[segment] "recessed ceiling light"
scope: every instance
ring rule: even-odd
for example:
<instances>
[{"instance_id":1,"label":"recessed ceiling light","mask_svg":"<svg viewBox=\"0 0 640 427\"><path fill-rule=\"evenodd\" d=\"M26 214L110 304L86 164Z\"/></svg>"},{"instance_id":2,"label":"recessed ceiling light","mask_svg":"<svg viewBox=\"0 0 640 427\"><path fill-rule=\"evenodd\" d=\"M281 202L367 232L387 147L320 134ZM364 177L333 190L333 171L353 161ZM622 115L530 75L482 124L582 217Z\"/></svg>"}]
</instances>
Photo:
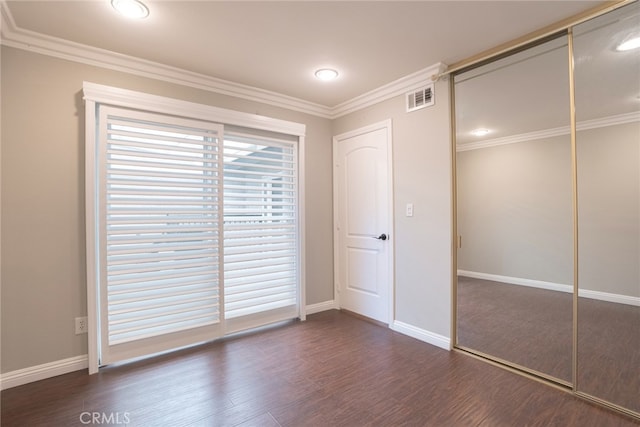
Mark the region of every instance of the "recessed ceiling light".
<instances>
[{"instance_id":1,"label":"recessed ceiling light","mask_svg":"<svg viewBox=\"0 0 640 427\"><path fill-rule=\"evenodd\" d=\"M471 132L472 135L477 136L484 136L490 133L490 129L480 128L472 131Z\"/></svg>"},{"instance_id":2,"label":"recessed ceiling light","mask_svg":"<svg viewBox=\"0 0 640 427\"><path fill-rule=\"evenodd\" d=\"M621 43L616 48L617 51L627 51L635 49L640 48L640 36L635 36L630 38L629 38Z\"/></svg>"},{"instance_id":3,"label":"recessed ceiling light","mask_svg":"<svg viewBox=\"0 0 640 427\"><path fill-rule=\"evenodd\" d=\"M143 3L138 0L111 0L111 3L114 9L126 17L136 19L141 19L146 18L149 14L149 9Z\"/></svg>"},{"instance_id":4,"label":"recessed ceiling light","mask_svg":"<svg viewBox=\"0 0 640 427\"><path fill-rule=\"evenodd\" d=\"M338 77L338 73L336 70L332 69L324 68L326 69L320 69L315 72L315 76L319 79L324 81L328 81L336 79Z\"/></svg>"}]
</instances>

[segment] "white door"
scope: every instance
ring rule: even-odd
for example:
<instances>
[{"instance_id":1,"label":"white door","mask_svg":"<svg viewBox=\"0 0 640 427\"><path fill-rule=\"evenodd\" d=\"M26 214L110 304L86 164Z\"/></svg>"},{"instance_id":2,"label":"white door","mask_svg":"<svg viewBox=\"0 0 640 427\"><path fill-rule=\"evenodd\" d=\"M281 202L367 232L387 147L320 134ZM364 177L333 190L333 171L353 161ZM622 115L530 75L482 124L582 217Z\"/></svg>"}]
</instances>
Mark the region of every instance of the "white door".
<instances>
[{"instance_id":1,"label":"white door","mask_svg":"<svg viewBox=\"0 0 640 427\"><path fill-rule=\"evenodd\" d=\"M390 120L334 137L334 178L335 276L337 297L340 307L384 323L389 323L391 316L392 277L393 271L392 217L391 124Z\"/></svg>"}]
</instances>

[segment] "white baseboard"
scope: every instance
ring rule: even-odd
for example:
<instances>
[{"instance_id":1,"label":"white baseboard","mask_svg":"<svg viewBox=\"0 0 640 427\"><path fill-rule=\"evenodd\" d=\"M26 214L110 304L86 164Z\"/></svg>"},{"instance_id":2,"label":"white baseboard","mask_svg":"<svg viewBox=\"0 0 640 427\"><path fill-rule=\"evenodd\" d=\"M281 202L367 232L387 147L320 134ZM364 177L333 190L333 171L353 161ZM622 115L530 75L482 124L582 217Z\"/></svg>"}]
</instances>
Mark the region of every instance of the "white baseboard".
<instances>
[{"instance_id":1,"label":"white baseboard","mask_svg":"<svg viewBox=\"0 0 640 427\"><path fill-rule=\"evenodd\" d=\"M79 370L88 368L88 355L82 355L35 366L18 370L8 372L0 375L0 389L2 390L60 375Z\"/></svg>"},{"instance_id":2,"label":"white baseboard","mask_svg":"<svg viewBox=\"0 0 640 427\"><path fill-rule=\"evenodd\" d=\"M450 338L428 331L400 321L395 320L391 323L390 328L395 331L427 343L441 348L447 350L451 350L451 342Z\"/></svg>"},{"instance_id":3,"label":"white baseboard","mask_svg":"<svg viewBox=\"0 0 640 427\"><path fill-rule=\"evenodd\" d=\"M569 293L573 292L573 287L574 286L550 282L506 276L485 273L462 270L458 270L458 275L468 277L505 283L543 289L564 292Z\"/></svg>"},{"instance_id":4,"label":"white baseboard","mask_svg":"<svg viewBox=\"0 0 640 427\"><path fill-rule=\"evenodd\" d=\"M305 308L307 315L334 309L338 309L338 306L335 300L331 300L323 302L309 305L308 304Z\"/></svg>"},{"instance_id":5,"label":"white baseboard","mask_svg":"<svg viewBox=\"0 0 640 427\"><path fill-rule=\"evenodd\" d=\"M580 297L610 302L630 305L635 306L640 306L640 297L635 297L617 294L582 289L578 291Z\"/></svg>"},{"instance_id":6,"label":"white baseboard","mask_svg":"<svg viewBox=\"0 0 640 427\"><path fill-rule=\"evenodd\" d=\"M458 270L457 274L461 276L499 282L504 283L531 287L568 293L573 292L573 286L564 284L521 278L461 270ZM578 295L581 297L636 306L640 306L640 297L634 297L630 296L583 289L580 289Z\"/></svg>"}]
</instances>

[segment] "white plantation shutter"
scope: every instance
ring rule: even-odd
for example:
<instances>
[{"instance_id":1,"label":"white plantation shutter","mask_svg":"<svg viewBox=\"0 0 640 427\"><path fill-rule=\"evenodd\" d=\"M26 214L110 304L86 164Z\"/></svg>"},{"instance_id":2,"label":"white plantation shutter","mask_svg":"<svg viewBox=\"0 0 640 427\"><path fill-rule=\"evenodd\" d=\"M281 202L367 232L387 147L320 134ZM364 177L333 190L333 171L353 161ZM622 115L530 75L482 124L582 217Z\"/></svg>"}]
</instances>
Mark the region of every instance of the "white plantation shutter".
<instances>
[{"instance_id":1,"label":"white plantation shutter","mask_svg":"<svg viewBox=\"0 0 640 427\"><path fill-rule=\"evenodd\" d=\"M98 122L99 132L99 166L101 177L98 185L100 225L99 242L100 252L101 352L103 364L214 338L222 333L220 308L222 303L221 283L221 159L219 155L222 126L204 122L111 107L101 106Z\"/></svg>"},{"instance_id":2,"label":"white plantation shutter","mask_svg":"<svg viewBox=\"0 0 640 427\"><path fill-rule=\"evenodd\" d=\"M225 317L228 321L228 330L240 329L260 324L268 317L273 320L278 317L289 318L297 316L298 292L298 236L297 147L294 142L270 138L228 133L224 137L224 269ZM246 318L234 323L234 318Z\"/></svg>"},{"instance_id":3,"label":"white plantation shutter","mask_svg":"<svg viewBox=\"0 0 640 427\"><path fill-rule=\"evenodd\" d=\"M89 373L97 373L99 366L211 340L240 330L305 315L300 308L304 271L303 197L299 196L299 187L304 188L304 174L298 166L304 154L305 125L85 82L83 88L86 110L85 168Z\"/></svg>"}]
</instances>

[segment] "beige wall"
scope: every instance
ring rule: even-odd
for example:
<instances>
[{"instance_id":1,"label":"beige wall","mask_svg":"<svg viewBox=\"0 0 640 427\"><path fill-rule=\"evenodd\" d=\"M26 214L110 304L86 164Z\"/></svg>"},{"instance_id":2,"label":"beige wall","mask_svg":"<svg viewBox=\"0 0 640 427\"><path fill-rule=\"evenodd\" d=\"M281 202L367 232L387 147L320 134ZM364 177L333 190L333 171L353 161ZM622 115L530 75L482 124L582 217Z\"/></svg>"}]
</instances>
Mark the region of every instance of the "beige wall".
<instances>
[{"instance_id":1,"label":"beige wall","mask_svg":"<svg viewBox=\"0 0 640 427\"><path fill-rule=\"evenodd\" d=\"M306 124L306 205L307 305L333 300L331 125L329 120L258 103L49 57L3 46L1 66L1 151L1 210L2 295L1 310L1 372L6 372L88 353L86 335L74 335L74 317L86 315L84 188L84 107L81 93L83 80Z\"/></svg>"},{"instance_id":2,"label":"beige wall","mask_svg":"<svg viewBox=\"0 0 640 427\"><path fill-rule=\"evenodd\" d=\"M579 287L583 289L636 297L640 297L640 122L577 132L578 189Z\"/></svg>"},{"instance_id":3,"label":"beige wall","mask_svg":"<svg viewBox=\"0 0 640 427\"><path fill-rule=\"evenodd\" d=\"M570 140L569 135L461 152L457 153L458 217L458 231L463 240L462 248L458 252L458 267L462 270L573 285L573 228ZM640 174L640 123L630 123L577 132L578 157L579 285L582 289L636 297L640 297Z\"/></svg>"},{"instance_id":4,"label":"beige wall","mask_svg":"<svg viewBox=\"0 0 640 427\"><path fill-rule=\"evenodd\" d=\"M392 119L394 199L395 228L391 235L395 250L395 319L423 330L450 338L451 320L451 168L448 81L440 81L435 86L436 105L410 113L405 112L404 96L399 96L365 109L334 120L332 134L337 135L388 119ZM414 203L414 217L405 217L406 203Z\"/></svg>"},{"instance_id":5,"label":"beige wall","mask_svg":"<svg viewBox=\"0 0 640 427\"><path fill-rule=\"evenodd\" d=\"M457 153L458 234L462 237L462 246L458 251L458 268L462 270L569 285L573 284L573 260L572 191L570 135L466 151Z\"/></svg>"}]
</instances>

